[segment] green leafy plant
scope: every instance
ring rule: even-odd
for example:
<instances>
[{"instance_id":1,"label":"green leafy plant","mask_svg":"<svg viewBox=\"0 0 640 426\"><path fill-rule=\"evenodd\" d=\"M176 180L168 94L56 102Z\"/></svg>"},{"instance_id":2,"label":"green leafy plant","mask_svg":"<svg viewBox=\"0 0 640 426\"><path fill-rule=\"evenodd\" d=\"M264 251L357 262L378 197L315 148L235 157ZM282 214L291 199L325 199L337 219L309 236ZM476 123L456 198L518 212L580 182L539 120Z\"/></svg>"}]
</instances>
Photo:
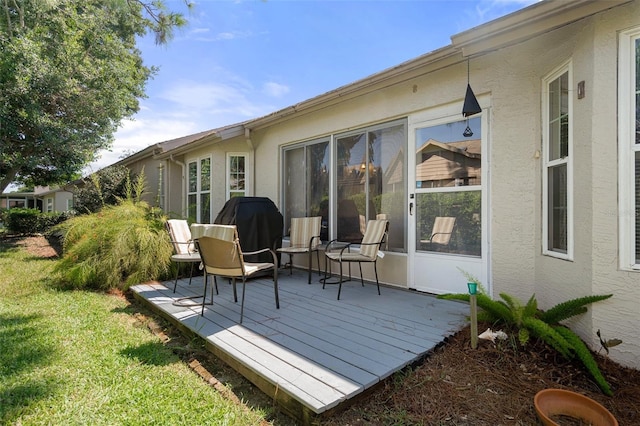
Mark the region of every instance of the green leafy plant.
<instances>
[{"instance_id":1,"label":"green leafy plant","mask_svg":"<svg viewBox=\"0 0 640 426\"><path fill-rule=\"evenodd\" d=\"M505 293L500 293L501 300L494 300L487 296L483 288L479 285L480 290L476 297L478 306L482 309L478 314L478 320L491 323L498 324L513 328L517 334L519 342L523 347L528 343L531 337L537 337L554 349L566 359L570 360L577 357L592 376L605 395L613 395L610 387L600 371L591 352L583 341L570 329L559 324L562 321L587 311L586 305L610 298L612 294L587 296L570 300L559 304L546 311L538 309L537 301L534 294L524 305L519 299ZM470 294L445 294L438 297L449 300L459 300L469 302Z\"/></svg>"},{"instance_id":2,"label":"green leafy plant","mask_svg":"<svg viewBox=\"0 0 640 426\"><path fill-rule=\"evenodd\" d=\"M74 288L87 288L104 290L118 288L125 290L131 285L167 276L169 270L172 248L164 224L166 218L140 199L143 189L144 175L140 175L134 184L127 180L126 198L120 200L116 206L107 205L97 213L78 216L67 221L59 227L63 234L63 257L56 267L57 277L62 286Z\"/></svg>"},{"instance_id":3,"label":"green leafy plant","mask_svg":"<svg viewBox=\"0 0 640 426\"><path fill-rule=\"evenodd\" d=\"M120 165L114 165L105 168L82 179L81 183L77 184L73 189L74 197L74 208L80 214L94 213L100 210L106 205L117 205L120 199L127 198L127 185L128 179L136 179L127 167Z\"/></svg>"},{"instance_id":4,"label":"green leafy plant","mask_svg":"<svg viewBox=\"0 0 640 426\"><path fill-rule=\"evenodd\" d=\"M43 213L36 209L28 208L13 208L6 211L3 216L5 221L7 230L12 233L23 234L31 234L41 232L46 232L56 225L67 219L70 215L65 212L55 212Z\"/></svg>"}]
</instances>

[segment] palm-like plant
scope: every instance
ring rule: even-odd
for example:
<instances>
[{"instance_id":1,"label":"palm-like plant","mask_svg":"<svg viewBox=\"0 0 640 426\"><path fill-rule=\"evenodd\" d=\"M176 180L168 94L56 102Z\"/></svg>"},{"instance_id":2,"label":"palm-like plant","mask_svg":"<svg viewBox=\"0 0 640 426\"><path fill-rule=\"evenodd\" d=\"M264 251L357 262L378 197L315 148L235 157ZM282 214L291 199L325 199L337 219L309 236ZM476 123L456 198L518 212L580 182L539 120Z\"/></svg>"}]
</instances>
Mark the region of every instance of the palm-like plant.
<instances>
[{"instance_id":1,"label":"palm-like plant","mask_svg":"<svg viewBox=\"0 0 640 426\"><path fill-rule=\"evenodd\" d=\"M546 311L538 310L537 301L534 294L525 305L518 299L505 293L500 293L501 300L493 300L482 291L477 294L477 304L483 310L478 313L478 320L512 327L517 330L519 342L524 347L532 336L539 338L553 348L565 358L570 360L576 357L583 363L605 395L613 395L610 387L600 371L590 351L584 342L570 329L560 324L562 321L587 311L586 305L610 298L613 295L594 295L573 299L559 304ZM445 294L438 297L443 299L467 301L471 300L469 294Z\"/></svg>"}]
</instances>

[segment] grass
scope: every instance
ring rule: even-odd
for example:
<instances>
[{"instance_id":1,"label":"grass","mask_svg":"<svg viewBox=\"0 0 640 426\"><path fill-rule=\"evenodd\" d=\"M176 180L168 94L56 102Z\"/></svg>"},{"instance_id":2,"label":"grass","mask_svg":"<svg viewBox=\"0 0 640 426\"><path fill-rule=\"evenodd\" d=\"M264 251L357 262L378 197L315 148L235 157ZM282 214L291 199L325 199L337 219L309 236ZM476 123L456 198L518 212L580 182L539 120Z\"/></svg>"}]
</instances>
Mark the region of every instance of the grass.
<instances>
[{"instance_id":1,"label":"grass","mask_svg":"<svg viewBox=\"0 0 640 426\"><path fill-rule=\"evenodd\" d=\"M194 373L167 347L129 314L128 302L122 298L97 292L55 290L47 281L58 261L32 257L25 250L0 244L0 400L0 424L31 425L51 424L80 425L180 425L185 424L250 425L263 423L264 413L247 409L226 399Z\"/></svg>"}]
</instances>

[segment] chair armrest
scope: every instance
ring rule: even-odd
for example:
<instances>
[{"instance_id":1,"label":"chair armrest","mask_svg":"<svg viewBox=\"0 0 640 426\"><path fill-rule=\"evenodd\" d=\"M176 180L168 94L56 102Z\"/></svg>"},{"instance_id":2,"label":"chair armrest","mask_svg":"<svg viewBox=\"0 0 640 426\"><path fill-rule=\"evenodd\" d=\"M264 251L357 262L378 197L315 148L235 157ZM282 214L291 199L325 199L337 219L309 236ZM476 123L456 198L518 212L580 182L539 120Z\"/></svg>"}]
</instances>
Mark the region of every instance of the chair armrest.
<instances>
[{"instance_id":1,"label":"chair armrest","mask_svg":"<svg viewBox=\"0 0 640 426\"><path fill-rule=\"evenodd\" d=\"M276 268L277 270L278 260L277 255L275 251L269 248L265 248L260 250L249 252L242 252L242 254L243 258L248 255L255 255L267 252L270 252L273 259L273 264L275 269Z\"/></svg>"},{"instance_id":2,"label":"chair armrest","mask_svg":"<svg viewBox=\"0 0 640 426\"><path fill-rule=\"evenodd\" d=\"M342 251L346 248L351 246L352 244L353 243L343 242L338 241L340 240L334 239L328 243L325 249L325 252L329 252L333 250L338 250L340 249Z\"/></svg>"},{"instance_id":3,"label":"chair armrest","mask_svg":"<svg viewBox=\"0 0 640 426\"><path fill-rule=\"evenodd\" d=\"M310 239L308 247L310 251L313 245L314 240L317 239L318 241L318 245L321 244L322 240L321 242L320 236L312 236Z\"/></svg>"},{"instance_id":4,"label":"chair armrest","mask_svg":"<svg viewBox=\"0 0 640 426\"><path fill-rule=\"evenodd\" d=\"M187 245L188 247L191 246L193 250L193 252L197 252L198 250L198 248L194 240L182 241L178 241L170 240L171 244L180 245Z\"/></svg>"},{"instance_id":5,"label":"chair armrest","mask_svg":"<svg viewBox=\"0 0 640 426\"><path fill-rule=\"evenodd\" d=\"M453 233L449 232L436 232L431 235L429 241L430 239L430 243L436 235L450 235Z\"/></svg>"}]
</instances>

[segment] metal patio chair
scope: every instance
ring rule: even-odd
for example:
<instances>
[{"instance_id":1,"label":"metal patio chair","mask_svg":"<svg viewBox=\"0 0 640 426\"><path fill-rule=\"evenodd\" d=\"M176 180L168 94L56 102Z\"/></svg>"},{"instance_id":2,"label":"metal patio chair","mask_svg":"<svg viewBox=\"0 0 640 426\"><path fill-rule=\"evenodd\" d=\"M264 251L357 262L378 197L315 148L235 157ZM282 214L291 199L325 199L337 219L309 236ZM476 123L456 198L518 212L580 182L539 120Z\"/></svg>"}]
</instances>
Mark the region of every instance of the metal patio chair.
<instances>
[{"instance_id":1,"label":"metal patio chair","mask_svg":"<svg viewBox=\"0 0 640 426\"><path fill-rule=\"evenodd\" d=\"M190 229L186 220L178 219L170 219L166 221L166 226L174 249L174 253L171 257L171 261L177 264L173 293L177 292L176 291L179 273L179 264L190 263L189 285L191 285L193 274L194 264L201 262L201 258L191 237Z\"/></svg>"},{"instance_id":2,"label":"metal patio chair","mask_svg":"<svg viewBox=\"0 0 640 426\"><path fill-rule=\"evenodd\" d=\"M377 264L378 254L382 245L386 240L388 229L388 220L369 220L367 224L365 233L361 243L345 243L334 240L327 245L325 255L326 259L325 266L325 276L323 279L323 289L326 284L339 284L339 287L337 299L340 300L341 289L342 283L351 280L350 273L348 279L343 279L343 263L348 263L350 268L351 263L357 262L359 266L362 286L364 286L361 263L373 263L378 293L380 296L380 290L377 269ZM328 282L327 266L331 262L339 262L340 272L339 282ZM351 252L352 246L360 246L359 252Z\"/></svg>"},{"instance_id":3,"label":"metal patio chair","mask_svg":"<svg viewBox=\"0 0 640 426\"><path fill-rule=\"evenodd\" d=\"M322 216L314 217L291 218L290 238L290 246L280 248L276 251L289 255L289 262L290 276L292 272L293 255L297 254L308 253L309 257L308 262L308 284L311 284L312 264L312 253L315 252L318 266L318 272L320 275L320 269L319 252L318 248L321 242L320 236Z\"/></svg>"},{"instance_id":4,"label":"metal patio chair","mask_svg":"<svg viewBox=\"0 0 640 426\"><path fill-rule=\"evenodd\" d=\"M246 280L258 272L272 270L276 306L279 310L279 300L277 278L277 255L273 250L266 248L257 251L242 253L238 237L231 241L208 237L202 237L195 241L204 264L205 278L205 284L203 296L201 315L203 315L206 302L206 295L209 275L214 275L214 283L217 276L226 277L232 279L234 299L237 303L236 280L241 279L243 284L242 293L240 323L243 321ZM274 262L253 263L244 261L244 256L253 255L270 251ZM213 303L213 288L210 302Z\"/></svg>"}]
</instances>

